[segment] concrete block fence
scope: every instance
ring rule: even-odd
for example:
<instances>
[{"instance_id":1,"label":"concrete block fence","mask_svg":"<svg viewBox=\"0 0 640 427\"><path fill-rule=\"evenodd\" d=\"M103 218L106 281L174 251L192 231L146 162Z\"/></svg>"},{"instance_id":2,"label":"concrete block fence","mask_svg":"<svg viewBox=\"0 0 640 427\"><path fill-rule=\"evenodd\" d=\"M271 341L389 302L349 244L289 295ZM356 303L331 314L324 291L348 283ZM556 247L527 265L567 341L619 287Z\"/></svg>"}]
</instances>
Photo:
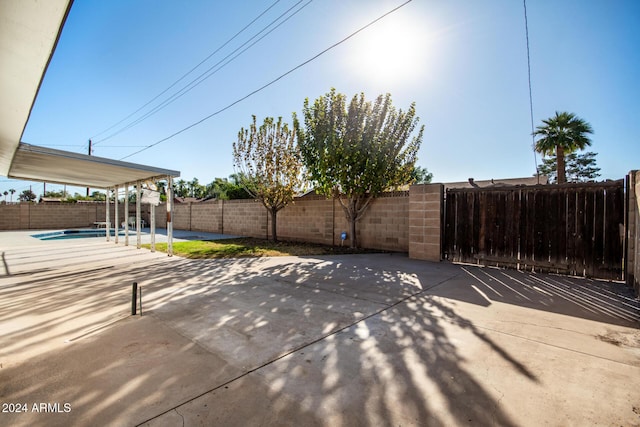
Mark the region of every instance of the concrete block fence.
<instances>
[{"instance_id":1,"label":"concrete block fence","mask_svg":"<svg viewBox=\"0 0 640 427\"><path fill-rule=\"evenodd\" d=\"M440 234L443 204L443 184L413 185L409 191L386 193L374 200L357 226L360 247L366 248L402 252L408 252L411 258L440 261L441 238ZM201 203L175 204L172 216L174 229L191 230L263 238L268 238L271 230L269 214L260 202L252 200L215 200ZM319 196L308 196L297 199L278 213L277 226L279 239L333 245L342 245L341 234L348 231L349 227L342 208L338 201ZM0 230L52 229L90 227L95 222L105 220L105 203L43 204L22 203L0 205ZM166 228L166 204L156 207L156 227ZM142 204L142 217L148 224L150 220L150 207ZM120 222L124 217L124 203L119 203ZM115 219L115 206L110 204L110 219ZM131 216L135 216L135 203L129 206ZM349 236L344 244L349 245Z\"/></svg>"}]
</instances>

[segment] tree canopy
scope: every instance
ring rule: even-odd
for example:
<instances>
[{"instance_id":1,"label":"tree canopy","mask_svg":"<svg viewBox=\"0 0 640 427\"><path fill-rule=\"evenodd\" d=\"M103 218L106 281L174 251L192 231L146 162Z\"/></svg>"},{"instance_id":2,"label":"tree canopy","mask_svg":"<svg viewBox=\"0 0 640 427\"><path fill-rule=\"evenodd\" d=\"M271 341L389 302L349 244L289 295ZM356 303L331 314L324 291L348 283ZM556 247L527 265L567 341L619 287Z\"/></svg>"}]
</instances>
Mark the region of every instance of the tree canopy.
<instances>
[{"instance_id":1,"label":"tree canopy","mask_svg":"<svg viewBox=\"0 0 640 427\"><path fill-rule=\"evenodd\" d=\"M253 120L248 129L243 128L239 131L237 141L233 145L234 165L240 172L241 182L247 191L260 201L271 214L272 222L272 239L277 241L276 224L277 212L293 201L296 192L301 189L303 183L301 171L302 165L296 141L296 131L283 122L280 116L277 121L270 117L265 118L263 124L258 127L255 114Z\"/></svg>"},{"instance_id":2,"label":"tree canopy","mask_svg":"<svg viewBox=\"0 0 640 427\"><path fill-rule=\"evenodd\" d=\"M337 198L344 210L351 227L351 247L357 247L356 223L363 215L373 198L381 193L410 182L424 131L424 126L420 127L416 135L412 135L419 121L413 102L406 112L394 109L390 94L378 96L374 102L366 101L363 93L353 96L348 106L346 96L333 90L317 99L312 104L306 99L303 106L304 130L294 116L294 121L298 130L300 151L310 179L319 193Z\"/></svg>"},{"instance_id":3,"label":"tree canopy","mask_svg":"<svg viewBox=\"0 0 640 427\"><path fill-rule=\"evenodd\" d=\"M433 174L427 170L427 168L419 166L415 166L411 174L411 182L415 184L426 184L431 183L433 178Z\"/></svg>"},{"instance_id":4,"label":"tree canopy","mask_svg":"<svg viewBox=\"0 0 640 427\"><path fill-rule=\"evenodd\" d=\"M600 169L596 164L596 157L597 153L593 152L587 152L583 154L579 154L574 152L565 156L566 164L566 182L587 182L596 180L600 175L599 173ZM557 182L557 163L556 156L553 155L542 160L542 164L539 168L539 173L549 177L550 182Z\"/></svg>"},{"instance_id":5,"label":"tree canopy","mask_svg":"<svg viewBox=\"0 0 640 427\"><path fill-rule=\"evenodd\" d=\"M591 146L591 141L588 135L594 133L589 123L572 113L564 112L556 112L554 116L548 119L542 121L543 125L538 126L533 134L539 137L535 144L535 150L546 156L555 154L557 162L557 183L562 183L566 182L565 162L565 155L583 149L587 146Z\"/></svg>"},{"instance_id":6,"label":"tree canopy","mask_svg":"<svg viewBox=\"0 0 640 427\"><path fill-rule=\"evenodd\" d=\"M19 200L22 202L30 202L35 201L36 197L37 197L35 193L32 190L28 189L29 190L24 190L19 196Z\"/></svg>"}]
</instances>

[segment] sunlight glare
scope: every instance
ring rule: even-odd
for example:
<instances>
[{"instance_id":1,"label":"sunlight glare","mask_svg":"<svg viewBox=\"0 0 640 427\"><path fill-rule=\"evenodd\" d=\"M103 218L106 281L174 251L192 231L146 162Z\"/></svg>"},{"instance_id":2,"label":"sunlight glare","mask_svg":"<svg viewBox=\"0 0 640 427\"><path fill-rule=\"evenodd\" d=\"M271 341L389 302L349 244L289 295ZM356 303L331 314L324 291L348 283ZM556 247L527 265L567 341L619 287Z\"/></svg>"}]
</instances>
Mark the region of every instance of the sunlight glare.
<instances>
[{"instance_id":1,"label":"sunlight glare","mask_svg":"<svg viewBox=\"0 0 640 427\"><path fill-rule=\"evenodd\" d=\"M429 38L425 30L413 22L407 19L390 19L386 21L382 21L364 31L356 41L349 53L349 69L356 77L361 78L372 84L395 85L416 83L421 76L426 72L426 61L430 47Z\"/></svg>"}]
</instances>

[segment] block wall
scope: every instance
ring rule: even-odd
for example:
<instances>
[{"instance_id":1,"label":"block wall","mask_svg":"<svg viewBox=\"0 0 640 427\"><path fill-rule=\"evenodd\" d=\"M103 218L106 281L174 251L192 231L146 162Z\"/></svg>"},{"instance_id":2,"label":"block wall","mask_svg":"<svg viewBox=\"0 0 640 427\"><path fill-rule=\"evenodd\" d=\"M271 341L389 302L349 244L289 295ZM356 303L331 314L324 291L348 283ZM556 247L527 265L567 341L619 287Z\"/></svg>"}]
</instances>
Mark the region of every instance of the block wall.
<instances>
[{"instance_id":1,"label":"block wall","mask_svg":"<svg viewBox=\"0 0 640 427\"><path fill-rule=\"evenodd\" d=\"M383 197L374 199L364 216L357 225L359 247L407 252L409 241L409 200L407 192L386 193ZM349 229L348 222L340 206L342 225L345 231Z\"/></svg>"},{"instance_id":2,"label":"block wall","mask_svg":"<svg viewBox=\"0 0 640 427\"><path fill-rule=\"evenodd\" d=\"M409 258L433 261L440 261L442 252L442 235L443 205L444 186L441 184L430 184L426 185L414 185L410 187L409 202Z\"/></svg>"},{"instance_id":3,"label":"block wall","mask_svg":"<svg viewBox=\"0 0 640 427\"><path fill-rule=\"evenodd\" d=\"M217 200L207 202L188 204L174 204L172 214L173 228L177 230L189 230L264 238L270 237L271 227L269 214L260 202L252 200ZM278 213L277 231L279 239L334 245L341 245L341 232L349 232L349 226L342 207L338 201L319 196L308 196L296 200ZM411 236L410 217L410 192L395 192L385 194L373 201L357 225L358 241L360 246L365 248L404 252L410 251ZM36 204L22 203L13 205L0 205L0 230L73 228L92 226L95 221L105 221L105 203L79 204ZM167 222L166 203L155 208L156 227L165 229ZM149 205L141 206L141 216L149 225L151 212ZM124 222L124 203L119 203L119 223ZM431 234L420 238L437 238L438 248L440 236L432 230ZM135 203L129 203L129 216L135 216ZM114 205L110 204L111 223L115 221ZM351 235L343 244L349 245Z\"/></svg>"},{"instance_id":4,"label":"block wall","mask_svg":"<svg viewBox=\"0 0 640 427\"><path fill-rule=\"evenodd\" d=\"M308 197L297 199L294 203L289 205L279 212L277 216L277 231L279 239L285 240L300 241L330 245L334 244L334 237L333 233L335 225L335 205L338 203L323 197ZM269 224L269 233L272 227Z\"/></svg>"},{"instance_id":5,"label":"block wall","mask_svg":"<svg viewBox=\"0 0 640 427\"><path fill-rule=\"evenodd\" d=\"M22 227L22 217L23 204L0 204L0 230L20 230Z\"/></svg>"},{"instance_id":6,"label":"block wall","mask_svg":"<svg viewBox=\"0 0 640 427\"><path fill-rule=\"evenodd\" d=\"M222 206L225 201L220 200L191 204L190 219L190 230L213 232L218 233L222 233L223 222L222 213L223 213Z\"/></svg>"},{"instance_id":7,"label":"block wall","mask_svg":"<svg viewBox=\"0 0 640 427\"><path fill-rule=\"evenodd\" d=\"M234 200L230 201L224 201L222 215L222 229L224 234L261 238L267 238L269 229L268 214L265 208L260 202L253 200Z\"/></svg>"}]
</instances>

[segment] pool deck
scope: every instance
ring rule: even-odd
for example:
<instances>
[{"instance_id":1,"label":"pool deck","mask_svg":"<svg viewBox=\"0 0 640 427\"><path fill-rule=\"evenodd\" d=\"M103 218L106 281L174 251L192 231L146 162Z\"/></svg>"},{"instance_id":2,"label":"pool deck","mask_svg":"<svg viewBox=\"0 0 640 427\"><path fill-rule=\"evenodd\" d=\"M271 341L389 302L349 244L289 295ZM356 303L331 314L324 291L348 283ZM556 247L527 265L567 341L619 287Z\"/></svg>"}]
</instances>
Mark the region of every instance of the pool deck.
<instances>
[{"instance_id":1,"label":"pool deck","mask_svg":"<svg viewBox=\"0 0 640 427\"><path fill-rule=\"evenodd\" d=\"M177 242L181 241L198 240L218 240L239 237L232 235L197 231L181 230L173 230L173 240ZM65 230L34 230L27 232L22 231L16 232L6 231L6 237L10 239L11 233L15 233L13 241L17 244L31 243L25 237L29 236L35 238L44 235L64 232ZM103 234L97 237L90 236L77 238L90 239L90 238L106 240L106 228L84 228L75 230L90 231ZM163 228L158 228L155 230L156 236L156 243L167 243L167 230ZM151 242L150 228L141 228L141 244L147 244ZM135 229L129 229L129 244L136 245L137 233ZM121 227L118 231L119 243L124 243L125 233ZM112 227L110 240L115 244L115 237Z\"/></svg>"},{"instance_id":2,"label":"pool deck","mask_svg":"<svg viewBox=\"0 0 640 427\"><path fill-rule=\"evenodd\" d=\"M0 413L0 425L25 426L109 425L342 426L439 426L640 425L640 304L623 285L561 276L412 260L401 254L376 254L212 260L190 260L93 238L41 242L25 232L0 232L0 402L26 403L26 413ZM130 316L132 281L142 286L143 315ZM190 239L202 233L176 233L176 239ZM42 402L49 411L36 412Z\"/></svg>"}]
</instances>

